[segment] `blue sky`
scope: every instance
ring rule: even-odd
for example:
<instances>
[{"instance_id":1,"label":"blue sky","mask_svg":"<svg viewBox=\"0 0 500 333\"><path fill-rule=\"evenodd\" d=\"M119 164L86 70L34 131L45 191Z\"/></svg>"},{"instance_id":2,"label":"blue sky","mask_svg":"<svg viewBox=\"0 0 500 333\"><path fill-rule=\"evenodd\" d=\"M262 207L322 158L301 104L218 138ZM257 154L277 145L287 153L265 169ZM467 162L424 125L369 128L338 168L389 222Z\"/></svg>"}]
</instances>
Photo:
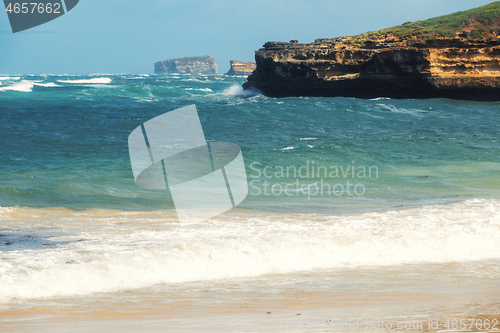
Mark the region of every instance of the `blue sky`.
<instances>
[{"instance_id":1,"label":"blue sky","mask_svg":"<svg viewBox=\"0 0 500 333\"><path fill-rule=\"evenodd\" d=\"M219 72L223 73L229 69L229 60L253 61L255 51L267 41L286 41L297 39L301 42L311 42L315 39L356 34L400 24L407 21L419 20L488 4L493 0L256 0L249 1L234 0L80 0L80 4L69 13L53 21L25 32L12 34L3 5L0 14L0 74L72 73L151 73L155 61L185 56L212 55L219 65Z\"/></svg>"}]
</instances>

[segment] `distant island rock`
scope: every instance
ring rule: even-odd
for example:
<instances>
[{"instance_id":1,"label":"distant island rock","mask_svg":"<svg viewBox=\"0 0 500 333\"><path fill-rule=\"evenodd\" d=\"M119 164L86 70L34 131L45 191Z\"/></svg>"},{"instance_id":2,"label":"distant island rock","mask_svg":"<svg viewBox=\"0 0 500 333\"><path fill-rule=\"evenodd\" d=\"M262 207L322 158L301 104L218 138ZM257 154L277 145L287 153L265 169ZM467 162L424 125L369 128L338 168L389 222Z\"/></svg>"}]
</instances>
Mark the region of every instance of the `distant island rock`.
<instances>
[{"instance_id":1,"label":"distant island rock","mask_svg":"<svg viewBox=\"0 0 500 333\"><path fill-rule=\"evenodd\" d=\"M436 97L478 100L500 100L500 0L488 5L423 21L409 22L399 26L355 36L330 39L318 39L312 44L301 44L296 41L284 42L269 42L256 52L257 68L244 85L245 90L255 88L267 95L275 97L296 96L337 96L370 98L381 97L404 98L431 98Z\"/></svg>"},{"instance_id":2,"label":"distant island rock","mask_svg":"<svg viewBox=\"0 0 500 333\"><path fill-rule=\"evenodd\" d=\"M230 69L225 75L230 76L247 76L251 74L255 69L256 67L256 63L254 62L244 62L232 60L233 61L230 61L231 68Z\"/></svg>"},{"instance_id":3,"label":"distant island rock","mask_svg":"<svg viewBox=\"0 0 500 333\"><path fill-rule=\"evenodd\" d=\"M200 56L196 57L188 57L173 59L162 61L155 63L155 74L201 74L206 75L217 74L218 67L214 59L210 56Z\"/></svg>"}]
</instances>

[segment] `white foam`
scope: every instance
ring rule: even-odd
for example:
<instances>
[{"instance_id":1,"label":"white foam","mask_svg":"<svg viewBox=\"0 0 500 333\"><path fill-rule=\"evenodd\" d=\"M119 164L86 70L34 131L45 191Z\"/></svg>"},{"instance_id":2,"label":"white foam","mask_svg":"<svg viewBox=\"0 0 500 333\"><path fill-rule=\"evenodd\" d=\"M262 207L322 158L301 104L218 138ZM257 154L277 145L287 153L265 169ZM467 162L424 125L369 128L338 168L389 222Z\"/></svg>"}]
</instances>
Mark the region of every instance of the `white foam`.
<instances>
[{"instance_id":1,"label":"white foam","mask_svg":"<svg viewBox=\"0 0 500 333\"><path fill-rule=\"evenodd\" d=\"M5 87L0 88L0 91L12 91L27 92L31 92L35 83L34 81L21 80L21 81L12 85Z\"/></svg>"},{"instance_id":2,"label":"white foam","mask_svg":"<svg viewBox=\"0 0 500 333\"><path fill-rule=\"evenodd\" d=\"M183 90L190 91L199 91L208 92L212 92L213 90L209 88L186 88Z\"/></svg>"},{"instance_id":3,"label":"white foam","mask_svg":"<svg viewBox=\"0 0 500 333\"><path fill-rule=\"evenodd\" d=\"M125 75L121 77L123 78L131 80L140 80L142 79L147 78L151 75L147 74L138 74L140 75L133 76L129 76Z\"/></svg>"},{"instance_id":4,"label":"white foam","mask_svg":"<svg viewBox=\"0 0 500 333\"><path fill-rule=\"evenodd\" d=\"M98 78L87 79L73 80L59 80L57 81L61 83L76 84L108 84L112 82L112 79L110 78L105 77L102 77Z\"/></svg>"},{"instance_id":5,"label":"white foam","mask_svg":"<svg viewBox=\"0 0 500 333\"><path fill-rule=\"evenodd\" d=\"M149 103L158 101L158 99L149 97L133 97L133 99L139 102L144 102Z\"/></svg>"},{"instance_id":6,"label":"white foam","mask_svg":"<svg viewBox=\"0 0 500 333\"><path fill-rule=\"evenodd\" d=\"M79 295L101 292L111 292L146 287L162 283L176 283L278 274L345 267L380 266L422 263L435 263L495 259L500 259L500 200L471 200L459 203L347 216L285 215L240 215L179 227L174 223L164 223L161 228L148 226L141 214L132 212L124 222L110 215L100 218L82 214L63 220L71 226L72 236L63 239L76 241L50 249L0 252L0 302L6 302L14 298L26 299L44 297ZM57 219L55 224L59 226L62 220Z\"/></svg>"},{"instance_id":7,"label":"white foam","mask_svg":"<svg viewBox=\"0 0 500 333\"><path fill-rule=\"evenodd\" d=\"M44 83L40 83L43 81L37 81L21 80L20 82L13 84L12 85L0 88L0 91L11 91L28 92L32 92L34 86L49 87L58 87L60 86L52 82Z\"/></svg>"},{"instance_id":8,"label":"white foam","mask_svg":"<svg viewBox=\"0 0 500 333\"><path fill-rule=\"evenodd\" d=\"M52 82L48 82L50 83L35 83L36 86L47 87L60 87L60 85L58 85Z\"/></svg>"},{"instance_id":9,"label":"white foam","mask_svg":"<svg viewBox=\"0 0 500 333\"><path fill-rule=\"evenodd\" d=\"M393 113L408 114L418 117L422 117L427 111L416 109L409 109L397 107L393 105L379 104L377 105Z\"/></svg>"},{"instance_id":10,"label":"white foam","mask_svg":"<svg viewBox=\"0 0 500 333\"><path fill-rule=\"evenodd\" d=\"M21 78L19 77L14 77L4 76L0 76L0 81L14 80L18 80Z\"/></svg>"},{"instance_id":11,"label":"white foam","mask_svg":"<svg viewBox=\"0 0 500 333\"><path fill-rule=\"evenodd\" d=\"M224 90L222 94L226 96L251 96L256 94L256 91L244 90L242 86L236 84L232 86Z\"/></svg>"}]
</instances>

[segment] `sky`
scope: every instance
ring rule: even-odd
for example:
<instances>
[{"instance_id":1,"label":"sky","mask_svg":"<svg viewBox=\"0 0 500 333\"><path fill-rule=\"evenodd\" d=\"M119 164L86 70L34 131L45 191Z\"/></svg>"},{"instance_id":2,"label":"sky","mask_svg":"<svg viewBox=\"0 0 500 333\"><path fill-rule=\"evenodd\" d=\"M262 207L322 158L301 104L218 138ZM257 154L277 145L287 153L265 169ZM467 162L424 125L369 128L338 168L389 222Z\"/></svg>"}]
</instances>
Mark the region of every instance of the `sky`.
<instances>
[{"instance_id":1,"label":"sky","mask_svg":"<svg viewBox=\"0 0 500 333\"><path fill-rule=\"evenodd\" d=\"M251 0L80 0L79 4L71 11L58 19L26 31L13 34L5 11L0 10L0 74L25 74L152 73L156 61L187 56L211 55L219 65L219 73L225 73L229 68L229 60L253 61L255 51L268 41L288 41L294 39L307 43L319 38L330 38L357 34L397 25L409 21L425 19L487 4L494 0Z\"/></svg>"}]
</instances>

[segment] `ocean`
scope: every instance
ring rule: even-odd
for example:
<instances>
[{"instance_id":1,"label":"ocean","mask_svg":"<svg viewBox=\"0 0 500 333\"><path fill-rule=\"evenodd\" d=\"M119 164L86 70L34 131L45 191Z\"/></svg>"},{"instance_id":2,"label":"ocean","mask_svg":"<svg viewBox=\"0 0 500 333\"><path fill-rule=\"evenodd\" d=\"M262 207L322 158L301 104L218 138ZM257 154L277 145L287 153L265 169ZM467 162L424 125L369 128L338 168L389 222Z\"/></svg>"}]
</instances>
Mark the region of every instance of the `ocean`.
<instances>
[{"instance_id":1,"label":"ocean","mask_svg":"<svg viewBox=\"0 0 500 333\"><path fill-rule=\"evenodd\" d=\"M350 322L349 331L388 331L388 326L409 325L401 330L412 331L453 329L451 320L469 320L478 331L500 331L500 103L437 99L415 100L296 97L277 99L241 89L244 77L224 77L97 74L91 75L36 75L0 76L0 331L27 332L147 331L156 332L249 332L346 331L339 323ZM195 104L208 142L231 142L240 146L246 166L249 194L237 208L209 220L179 224L170 191L141 189L134 181L127 142L129 134L143 123L168 111Z\"/></svg>"}]
</instances>

